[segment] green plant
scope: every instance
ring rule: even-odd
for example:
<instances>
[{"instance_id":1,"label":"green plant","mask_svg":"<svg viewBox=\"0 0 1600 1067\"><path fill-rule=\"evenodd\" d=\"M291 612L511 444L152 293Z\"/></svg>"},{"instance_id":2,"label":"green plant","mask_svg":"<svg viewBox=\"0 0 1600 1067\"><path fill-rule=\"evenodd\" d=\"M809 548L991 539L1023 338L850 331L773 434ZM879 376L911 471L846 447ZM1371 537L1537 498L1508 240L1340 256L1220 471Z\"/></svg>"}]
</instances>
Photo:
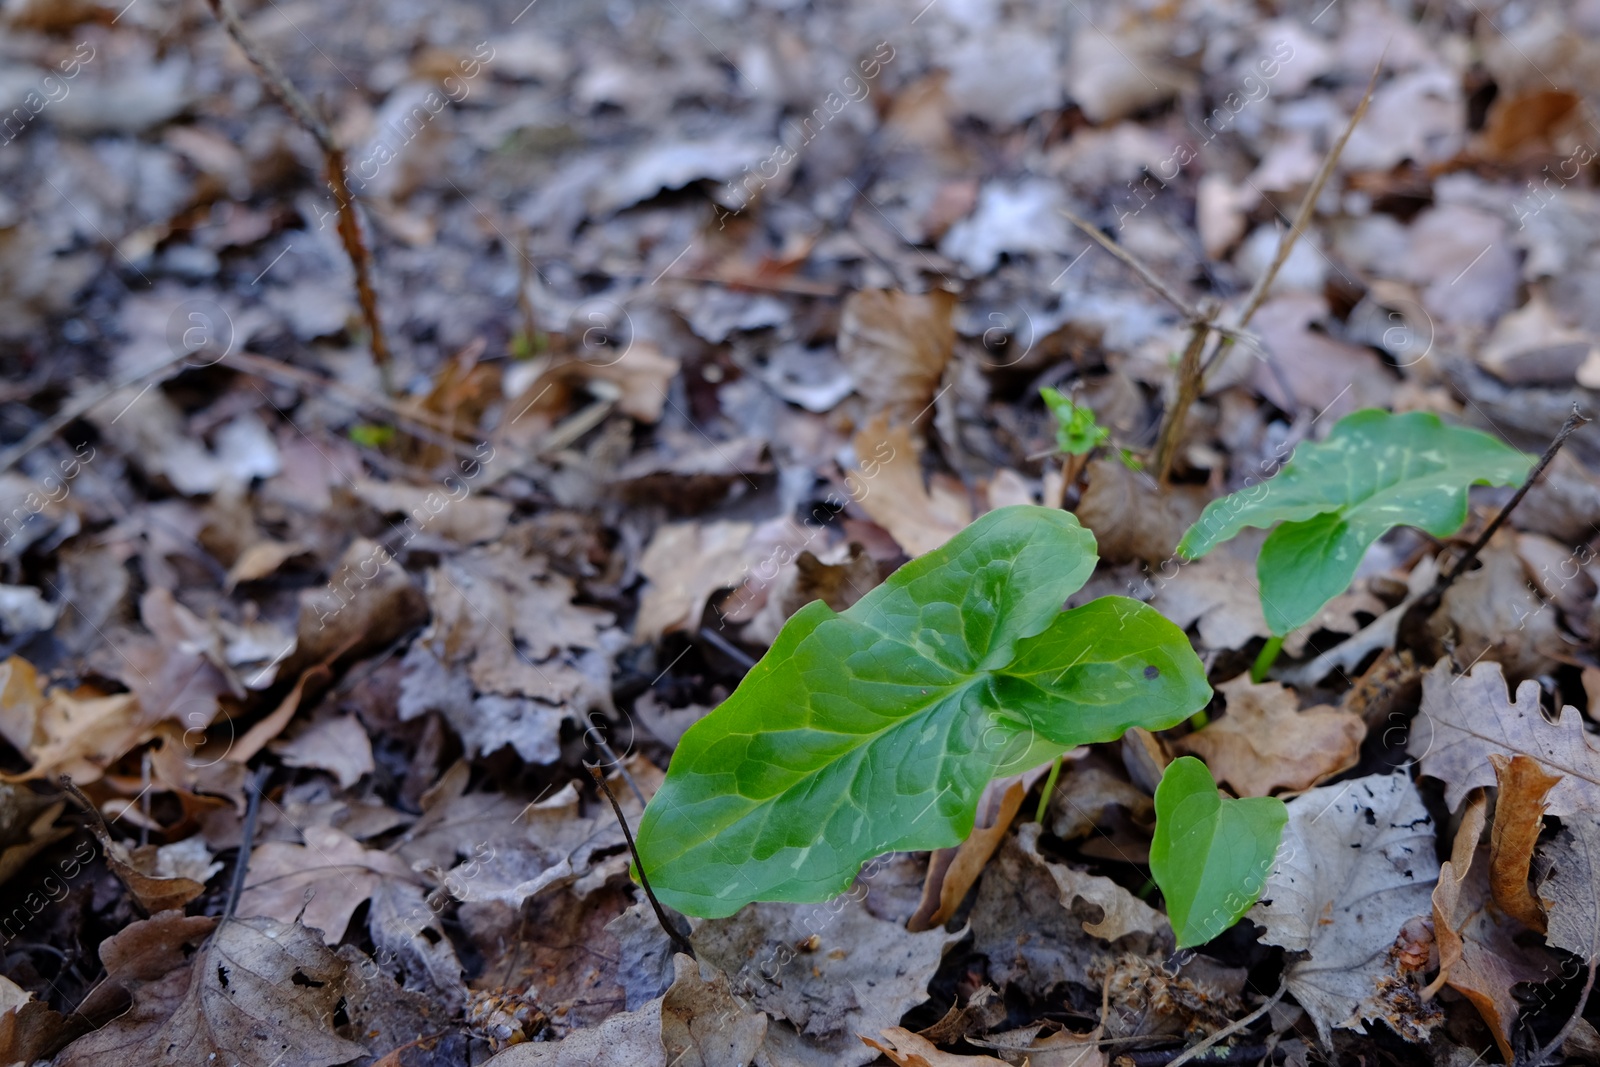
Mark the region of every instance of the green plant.
<instances>
[{"instance_id":1,"label":"green plant","mask_svg":"<svg viewBox=\"0 0 1600 1067\"><path fill-rule=\"evenodd\" d=\"M1098 425L1093 410L1084 405L1080 405L1054 388L1041 387L1040 395L1057 423L1056 439L1059 451L1071 455L1084 456L1105 441L1110 435L1110 431Z\"/></svg>"},{"instance_id":2,"label":"green plant","mask_svg":"<svg viewBox=\"0 0 1600 1067\"><path fill-rule=\"evenodd\" d=\"M1155 793L1156 829L1150 851L1151 874L1164 896L1178 949L1206 943L1237 922L1261 895L1287 820L1286 804L1274 797L1223 798L1204 763L1188 755L1172 762L1165 771Z\"/></svg>"},{"instance_id":3,"label":"green plant","mask_svg":"<svg viewBox=\"0 0 1600 1067\"><path fill-rule=\"evenodd\" d=\"M986 514L940 548L907 564L847 611L838 614L819 601L800 609L733 694L685 734L638 830L639 857L660 900L688 914L720 918L755 900L822 901L845 890L863 863L882 852L952 847L971 831L978 796L988 780L1041 764L1080 744L1114 740L1132 725L1162 730L1181 722L1211 697L1202 666L1180 630L1148 606L1127 598L1106 597L1064 612L1061 605L1092 573L1096 560L1094 537L1066 512L1019 504Z\"/></svg>"},{"instance_id":4,"label":"green plant","mask_svg":"<svg viewBox=\"0 0 1600 1067\"><path fill-rule=\"evenodd\" d=\"M1276 527L1266 538L1256 564L1264 616L1276 640L1267 647L1274 655L1282 637L1314 618L1324 605L1348 587L1369 545L1397 525L1413 525L1438 538L1457 532L1467 518L1467 488L1473 484L1510 485L1522 482L1535 459L1481 432L1443 424L1437 416L1420 412L1396 415L1373 408L1351 413L1336 424L1324 442L1301 444L1281 471L1271 479L1210 503L1179 544L1179 555L1196 559L1247 527Z\"/></svg>"}]
</instances>

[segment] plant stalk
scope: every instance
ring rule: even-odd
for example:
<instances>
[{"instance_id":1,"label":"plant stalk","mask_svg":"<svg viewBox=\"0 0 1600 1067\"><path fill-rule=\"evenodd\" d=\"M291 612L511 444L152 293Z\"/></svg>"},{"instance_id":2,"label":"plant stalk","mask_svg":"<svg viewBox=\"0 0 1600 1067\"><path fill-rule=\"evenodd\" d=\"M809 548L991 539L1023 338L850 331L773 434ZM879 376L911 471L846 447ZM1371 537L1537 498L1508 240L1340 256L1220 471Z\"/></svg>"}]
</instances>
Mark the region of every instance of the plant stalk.
<instances>
[{"instance_id":1,"label":"plant stalk","mask_svg":"<svg viewBox=\"0 0 1600 1067\"><path fill-rule=\"evenodd\" d=\"M1058 756L1054 762L1042 788L1041 795L1036 812L1036 822L1043 824L1047 814L1049 803L1061 772L1064 757Z\"/></svg>"},{"instance_id":2,"label":"plant stalk","mask_svg":"<svg viewBox=\"0 0 1600 1067\"><path fill-rule=\"evenodd\" d=\"M1265 680L1268 672L1277 659L1286 636L1275 636L1269 638L1258 655L1252 667L1250 676L1253 683L1259 684Z\"/></svg>"}]
</instances>

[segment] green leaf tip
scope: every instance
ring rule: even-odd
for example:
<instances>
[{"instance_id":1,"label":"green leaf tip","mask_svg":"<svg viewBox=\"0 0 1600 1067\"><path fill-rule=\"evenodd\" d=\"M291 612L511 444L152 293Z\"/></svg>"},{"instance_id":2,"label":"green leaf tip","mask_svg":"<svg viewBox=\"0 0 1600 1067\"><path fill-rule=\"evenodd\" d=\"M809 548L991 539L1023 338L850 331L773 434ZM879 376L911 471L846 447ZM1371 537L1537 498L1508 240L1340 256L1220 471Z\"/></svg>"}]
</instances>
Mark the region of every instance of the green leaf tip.
<instances>
[{"instance_id":1,"label":"green leaf tip","mask_svg":"<svg viewBox=\"0 0 1600 1067\"><path fill-rule=\"evenodd\" d=\"M1178 555L1196 559L1247 527L1274 528L1263 545L1257 565L1263 613L1273 634L1283 636L1313 619L1328 601L1348 588L1368 547L1396 525L1413 525L1438 538L1455 533L1467 520L1467 489L1474 484L1517 485L1525 478L1535 459L1477 430L1445 424L1434 414L1419 411L1398 415L1367 408L1341 418L1323 442L1300 444L1277 476L1211 502L1179 543Z\"/></svg>"},{"instance_id":2,"label":"green leaf tip","mask_svg":"<svg viewBox=\"0 0 1600 1067\"><path fill-rule=\"evenodd\" d=\"M912 561L842 614L814 601L796 613L732 695L685 734L639 826L638 853L660 901L690 915L721 918L756 900L807 902L826 900L847 889L862 864L883 852L953 847L971 832L978 797L989 780L1038 765L1077 745L1116 739L1131 725L1163 730L1183 720L1211 697L1202 666L1180 629L1143 603L1110 596L1065 612L1061 605L1090 577L1096 561L1094 538L1069 512L1019 504L989 512L937 550Z\"/></svg>"},{"instance_id":3,"label":"green leaf tip","mask_svg":"<svg viewBox=\"0 0 1600 1067\"><path fill-rule=\"evenodd\" d=\"M1156 828L1150 851L1151 875L1164 894L1178 949L1204 944L1234 925L1260 896L1270 872L1287 818L1286 804L1274 797L1234 799L1221 796L1207 766L1197 758L1185 756L1170 763L1155 792Z\"/></svg>"}]
</instances>

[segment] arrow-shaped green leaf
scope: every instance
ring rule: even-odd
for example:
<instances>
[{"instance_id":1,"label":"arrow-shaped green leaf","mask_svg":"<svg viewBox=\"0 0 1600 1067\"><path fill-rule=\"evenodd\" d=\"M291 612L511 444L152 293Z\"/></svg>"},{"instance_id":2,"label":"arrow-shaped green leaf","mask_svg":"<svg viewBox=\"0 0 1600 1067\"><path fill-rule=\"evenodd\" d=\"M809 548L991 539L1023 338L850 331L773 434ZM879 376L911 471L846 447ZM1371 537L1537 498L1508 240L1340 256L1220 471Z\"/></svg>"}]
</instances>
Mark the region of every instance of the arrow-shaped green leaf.
<instances>
[{"instance_id":1,"label":"arrow-shaped green leaf","mask_svg":"<svg viewBox=\"0 0 1600 1067\"><path fill-rule=\"evenodd\" d=\"M1268 877L1287 817L1286 804L1274 797L1222 798L1206 765L1194 757L1181 757L1168 766L1155 793L1156 829L1150 851L1151 875L1162 890L1179 949L1206 943L1236 923L1259 898Z\"/></svg>"},{"instance_id":2,"label":"arrow-shaped green leaf","mask_svg":"<svg viewBox=\"0 0 1600 1067\"><path fill-rule=\"evenodd\" d=\"M651 885L663 902L689 914L720 918L755 900L803 902L825 900L846 889L863 862L883 852L950 847L968 836L980 792L990 779L1034 766L1078 744L1112 740L1134 725L1163 730L1181 721L1210 699L1202 667L1179 628L1139 602L1110 596L1065 613L1060 605L1087 580L1095 564L1094 537L1066 512L1023 505L991 511L942 547L911 562L841 615L815 601L791 618L770 649L729 699L685 734L640 825L638 846Z\"/></svg>"},{"instance_id":3,"label":"arrow-shaped green leaf","mask_svg":"<svg viewBox=\"0 0 1600 1067\"><path fill-rule=\"evenodd\" d=\"M1467 488L1474 484L1513 485L1525 479L1534 459L1477 430L1445 425L1436 415L1420 412L1397 415L1370 408L1341 418L1324 442L1301 444L1276 477L1210 503L1177 547L1179 554L1193 560L1248 526L1266 528L1282 522L1265 540L1257 566L1263 612L1273 633L1282 636L1313 619L1323 606L1348 587L1369 545L1398 524L1416 526L1436 537L1446 537L1462 527L1467 515Z\"/></svg>"}]
</instances>

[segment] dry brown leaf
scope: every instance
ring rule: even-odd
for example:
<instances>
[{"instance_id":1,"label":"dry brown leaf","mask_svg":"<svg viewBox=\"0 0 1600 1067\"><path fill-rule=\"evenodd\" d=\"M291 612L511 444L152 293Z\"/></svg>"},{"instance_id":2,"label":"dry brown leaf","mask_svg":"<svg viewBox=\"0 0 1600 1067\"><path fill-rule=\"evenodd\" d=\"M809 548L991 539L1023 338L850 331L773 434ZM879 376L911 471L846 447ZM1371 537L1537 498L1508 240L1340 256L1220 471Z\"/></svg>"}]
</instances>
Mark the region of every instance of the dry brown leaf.
<instances>
[{"instance_id":1,"label":"dry brown leaf","mask_svg":"<svg viewBox=\"0 0 1600 1067\"><path fill-rule=\"evenodd\" d=\"M326 770L333 774L342 788L348 788L356 784L363 775L373 773L375 766L370 738L359 720L354 715L334 715L316 720L289 740L274 742L270 747L288 766Z\"/></svg>"},{"instance_id":2,"label":"dry brown leaf","mask_svg":"<svg viewBox=\"0 0 1600 1067\"><path fill-rule=\"evenodd\" d=\"M1510 1040L1520 1009L1512 988L1519 983L1539 983L1551 977L1550 958L1543 948L1520 946L1514 938L1523 926L1495 908L1489 888L1489 847L1477 845L1484 825L1485 800L1480 794L1464 814L1450 860L1443 865L1433 894L1434 926L1440 954L1440 972L1430 989L1445 984L1468 998L1489 1027L1507 1063L1514 1061Z\"/></svg>"},{"instance_id":3,"label":"dry brown leaf","mask_svg":"<svg viewBox=\"0 0 1600 1067\"><path fill-rule=\"evenodd\" d=\"M1581 714L1570 706L1563 707L1555 724L1548 721L1541 710L1538 682L1524 680L1509 700L1500 663L1480 661L1470 673L1453 677L1449 661L1442 660L1424 676L1422 701L1408 741L1407 753L1420 761L1421 772L1446 783L1445 801L1453 811L1470 790L1497 784L1490 754L1530 756L1547 772L1562 775L1546 797L1546 813L1562 817L1600 809L1600 747L1585 730Z\"/></svg>"},{"instance_id":4,"label":"dry brown leaf","mask_svg":"<svg viewBox=\"0 0 1600 1067\"><path fill-rule=\"evenodd\" d=\"M260 580L274 573L288 560L306 552L306 547L296 542L282 542L266 538L249 545L238 557L228 571L225 588L231 592L238 584Z\"/></svg>"},{"instance_id":5,"label":"dry brown leaf","mask_svg":"<svg viewBox=\"0 0 1600 1067\"><path fill-rule=\"evenodd\" d=\"M1078 913L1082 902L1100 910L1100 919L1081 919L1081 928L1093 936L1112 943L1128 935L1142 938L1146 947L1170 938L1170 925L1165 915L1138 898L1117 882L1072 866L1048 861L1038 852L1038 841L1043 829L1038 823L1026 823L1017 829L1017 844L1022 855L1049 874L1055 884L1061 904L1070 912Z\"/></svg>"},{"instance_id":6,"label":"dry brown leaf","mask_svg":"<svg viewBox=\"0 0 1600 1067\"><path fill-rule=\"evenodd\" d=\"M152 915L171 910L179 910L204 892L204 883L182 875L164 876L158 872L159 851L157 847L148 845L132 848L111 838L99 822L94 820L90 825L103 848L108 866L124 884L144 911Z\"/></svg>"},{"instance_id":7,"label":"dry brown leaf","mask_svg":"<svg viewBox=\"0 0 1600 1067\"><path fill-rule=\"evenodd\" d=\"M1548 871L1539 889L1539 897L1548 916L1547 942L1554 947L1573 953L1585 960L1600 959L1600 818L1592 812L1564 819L1562 832L1541 851L1541 858L1548 862Z\"/></svg>"},{"instance_id":8,"label":"dry brown leaf","mask_svg":"<svg viewBox=\"0 0 1600 1067\"><path fill-rule=\"evenodd\" d=\"M263 916L285 923L298 922L320 931L328 945L336 945L343 937L352 914L386 878L413 880L412 870L392 854L367 849L345 833L328 826L306 826L302 832L305 845L271 841L258 846L251 855L246 886L238 901L237 914L244 918Z\"/></svg>"},{"instance_id":9,"label":"dry brown leaf","mask_svg":"<svg viewBox=\"0 0 1600 1067\"><path fill-rule=\"evenodd\" d=\"M856 384L856 389L874 413L882 412L897 420L917 420L933 398L953 350L955 335L951 317L958 298L952 293L937 289L921 295L888 290L861 290L847 297L841 314L838 339L839 355Z\"/></svg>"},{"instance_id":10,"label":"dry brown leaf","mask_svg":"<svg viewBox=\"0 0 1600 1067\"><path fill-rule=\"evenodd\" d=\"M295 649L281 667L280 678L296 677L313 666L339 656L359 656L388 645L427 618L427 604L421 591L385 548L364 538L355 538L332 569L327 584L301 593Z\"/></svg>"},{"instance_id":11,"label":"dry brown leaf","mask_svg":"<svg viewBox=\"0 0 1600 1067\"><path fill-rule=\"evenodd\" d=\"M1217 686L1226 701L1227 714L1196 732L1170 742L1177 750L1203 758L1218 781L1228 785L1240 796L1267 796L1278 790L1299 792L1355 765L1367 728L1359 715L1323 704L1301 711L1296 693L1277 682L1252 683L1247 673Z\"/></svg>"},{"instance_id":12,"label":"dry brown leaf","mask_svg":"<svg viewBox=\"0 0 1600 1067\"><path fill-rule=\"evenodd\" d=\"M417 537L443 539L461 545L470 545L497 540L505 533L513 508L507 501L468 491L468 483L457 479L446 479L443 488L425 488L402 483L360 479L354 483L354 490L362 501L388 519L398 518ZM455 491L464 494L456 498Z\"/></svg>"},{"instance_id":13,"label":"dry brown leaf","mask_svg":"<svg viewBox=\"0 0 1600 1067\"><path fill-rule=\"evenodd\" d=\"M972 519L972 507L965 493L936 477L930 486L924 483L919 448L906 424L890 426L887 415L879 415L860 428L852 439L860 468L850 476L852 498L869 517L890 533L908 555L915 557L935 550L968 525Z\"/></svg>"},{"instance_id":14,"label":"dry brown leaf","mask_svg":"<svg viewBox=\"0 0 1600 1067\"><path fill-rule=\"evenodd\" d=\"M41 688L33 665L14 655L0 666L0 734L33 763L31 769L19 775L0 774L0 781L19 782L65 772L81 785L99 780L105 768L158 731L156 726L141 720L138 698L130 693L103 695L85 687L72 694L59 687L46 694Z\"/></svg>"},{"instance_id":15,"label":"dry brown leaf","mask_svg":"<svg viewBox=\"0 0 1600 1067\"><path fill-rule=\"evenodd\" d=\"M1491 835L1489 879L1493 900L1507 914L1540 933L1545 931L1546 919L1543 909L1529 890L1530 867L1543 823L1545 796L1560 779L1559 775L1547 775L1536 761L1525 755L1509 756L1492 752L1489 757L1493 764L1499 787Z\"/></svg>"},{"instance_id":16,"label":"dry brown leaf","mask_svg":"<svg viewBox=\"0 0 1600 1067\"><path fill-rule=\"evenodd\" d=\"M1482 659L1501 663L1512 678L1526 678L1553 670L1557 663L1553 654L1564 650L1554 612L1549 611L1530 586L1510 531L1501 531L1480 555L1482 566L1456 580L1445 593L1438 608L1426 626L1440 650L1449 650L1459 663L1473 663Z\"/></svg>"},{"instance_id":17,"label":"dry brown leaf","mask_svg":"<svg viewBox=\"0 0 1600 1067\"><path fill-rule=\"evenodd\" d=\"M1207 500L1203 488L1182 485L1162 491L1148 474L1131 470L1119 459L1101 458L1090 461L1087 470L1087 484L1075 513L1084 526L1095 534L1101 558L1114 563L1143 561L1154 566L1173 558L1174 550L1186 530L1197 519Z\"/></svg>"},{"instance_id":18,"label":"dry brown leaf","mask_svg":"<svg viewBox=\"0 0 1600 1067\"><path fill-rule=\"evenodd\" d=\"M973 830L959 847L936 850L930 858L922 899L917 910L907 922L907 930L918 933L942 925L952 917L1006 834L1021 805L1029 787L1023 776L1017 776L1015 780L1005 783L991 782L980 799Z\"/></svg>"},{"instance_id":19,"label":"dry brown leaf","mask_svg":"<svg viewBox=\"0 0 1600 1067\"><path fill-rule=\"evenodd\" d=\"M879 567L860 543L853 541L826 552L820 557L809 550L802 551L792 564L783 568L767 592L766 601L750 618L741 635L748 642L759 645L770 645L789 617L813 600L821 600L835 611L844 611L879 583ZM730 621L743 621L731 610L725 617Z\"/></svg>"},{"instance_id":20,"label":"dry brown leaf","mask_svg":"<svg viewBox=\"0 0 1600 1067\"><path fill-rule=\"evenodd\" d=\"M262 918L232 920L219 926L204 949L188 959L179 950L179 939L190 945L215 919L185 919L170 912L124 930L100 949L108 971L132 987L133 1007L104 1027L70 1045L56 1060L57 1067L101 1067L108 1063L185 1067L208 1063L293 1063L307 1067L331 1067L367 1053L364 1047L336 1036L328 1022L337 1012L345 979L345 965L307 928ZM127 963L116 962L121 954L142 951L148 958ZM132 930L142 935L137 941L128 936Z\"/></svg>"},{"instance_id":21,"label":"dry brown leaf","mask_svg":"<svg viewBox=\"0 0 1600 1067\"><path fill-rule=\"evenodd\" d=\"M654 642L666 633L698 624L708 597L718 589L737 585L747 571L746 547L755 528L750 523L737 521L717 521L706 523L686 522L660 526L639 560L639 571L650 583L641 594L633 631L640 642Z\"/></svg>"},{"instance_id":22,"label":"dry brown leaf","mask_svg":"<svg viewBox=\"0 0 1600 1067\"><path fill-rule=\"evenodd\" d=\"M1373 775L1308 791L1287 803L1289 820L1262 895L1246 916L1267 929L1261 939L1296 954L1285 971L1288 990L1311 1016L1324 1043L1331 1046L1334 1028L1361 1028L1364 1020L1385 1015L1379 983L1394 972L1391 954L1397 935L1414 917L1427 913L1438 870L1433 821L1408 774Z\"/></svg>"},{"instance_id":23,"label":"dry brown leaf","mask_svg":"<svg viewBox=\"0 0 1600 1067\"><path fill-rule=\"evenodd\" d=\"M883 1043L859 1034L861 1042L887 1056L896 1067L1009 1067L1005 1061L988 1056L970 1056L950 1054L939 1050L933 1043L914 1033L899 1027L880 1030Z\"/></svg>"}]
</instances>

